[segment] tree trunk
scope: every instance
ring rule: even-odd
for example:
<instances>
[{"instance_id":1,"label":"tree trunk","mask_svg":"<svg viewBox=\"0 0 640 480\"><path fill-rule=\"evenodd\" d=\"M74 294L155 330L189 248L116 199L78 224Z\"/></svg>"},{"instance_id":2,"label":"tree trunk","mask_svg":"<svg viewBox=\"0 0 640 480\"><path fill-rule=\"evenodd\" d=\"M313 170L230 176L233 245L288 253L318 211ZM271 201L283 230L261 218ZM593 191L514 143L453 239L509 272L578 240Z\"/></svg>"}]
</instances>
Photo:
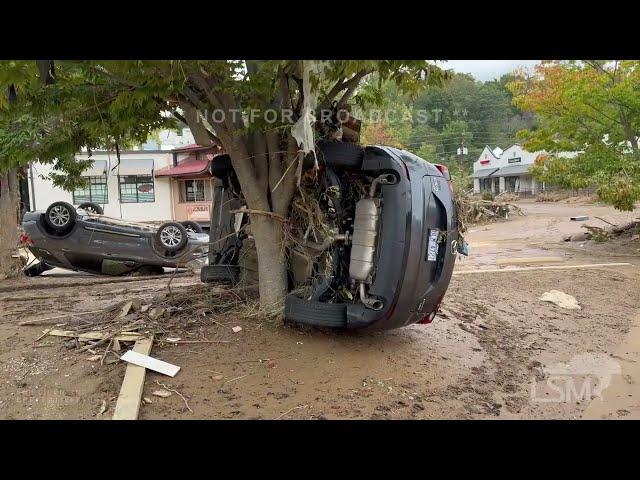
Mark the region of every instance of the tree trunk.
<instances>
[{"instance_id":1,"label":"tree trunk","mask_svg":"<svg viewBox=\"0 0 640 480\"><path fill-rule=\"evenodd\" d=\"M251 222L251 232L255 241L258 260L259 288L261 306L268 308L281 303L288 291L287 276L287 261L284 254L282 226L278 220L261 215L252 215Z\"/></svg>"},{"instance_id":2,"label":"tree trunk","mask_svg":"<svg viewBox=\"0 0 640 480\"><path fill-rule=\"evenodd\" d=\"M16 263L12 256L15 252L18 240L18 217L19 207L18 186L17 171L15 168L6 172L0 172L0 279L6 278L13 275L17 272Z\"/></svg>"}]
</instances>

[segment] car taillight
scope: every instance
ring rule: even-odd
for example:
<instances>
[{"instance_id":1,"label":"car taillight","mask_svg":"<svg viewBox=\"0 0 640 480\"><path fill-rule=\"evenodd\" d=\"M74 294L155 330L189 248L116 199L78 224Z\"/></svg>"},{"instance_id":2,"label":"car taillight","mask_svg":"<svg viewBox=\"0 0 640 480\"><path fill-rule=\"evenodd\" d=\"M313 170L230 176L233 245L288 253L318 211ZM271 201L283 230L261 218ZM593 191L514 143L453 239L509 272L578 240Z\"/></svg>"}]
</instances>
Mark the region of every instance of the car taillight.
<instances>
[{"instance_id":1,"label":"car taillight","mask_svg":"<svg viewBox=\"0 0 640 480\"><path fill-rule=\"evenodd\" d=\"M28 234L24 233L23 232L20 236L20 244L25 245L32 245L33 243L31 238Z\"/></svg>"},{"instance_id":2,"label":"car taillight","mask_svg":"<svg viewBox=\"0 0 640 480\"><path fill-rule=\"evenodd\" d=\"M429 324L432 322L439 310L440 306L443 296L441 295L437 300L435 306L435 307L431 312L424 316L421 320L416 323L420 324Z\"/></svg>"},{"instance_id":3,"label":"car taillight","mask_svg":"<svg viewBox=\"0 0 640 480\"><path fill-rule=\"evenodd\" d=\"M453 200L454 196L454 191L450 175L448 169L445 165L441 164L434 164L435 166L441 173L446 180L448 184L450 192L451 197Z\"/></svg>"}]
</instances>

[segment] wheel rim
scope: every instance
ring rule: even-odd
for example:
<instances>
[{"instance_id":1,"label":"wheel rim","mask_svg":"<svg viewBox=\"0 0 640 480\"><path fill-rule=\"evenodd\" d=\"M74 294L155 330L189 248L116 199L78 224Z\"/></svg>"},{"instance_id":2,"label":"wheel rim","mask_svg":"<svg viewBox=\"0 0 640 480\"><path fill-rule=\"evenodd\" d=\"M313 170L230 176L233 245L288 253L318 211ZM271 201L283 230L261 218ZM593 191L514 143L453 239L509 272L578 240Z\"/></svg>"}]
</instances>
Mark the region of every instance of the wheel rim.
<instances>
[{"instance_id":1,"label":"wheel rim","mask_svg":"<svg viewBox=\"0 0 640 480\"><path fill-rule=\"evenodd\" d=\"M63 206L59 205L52 208L49 214L49 218L52 224L58 227L62 227L69 223L70 217L70 213L68 209Z\"/></svg>"},{"instance_id":2,"label":"wheel rim","mask_svg":"<svg viewBox=\"0 0 640 480\"><path fill-rule=\"evenodd\" d=\"M167 226L161 231L160 236L161 243L166 247L175 247L179 245L182 240L183 236L182 232L177 227L173 226Z\"/></svg>"}]
</instances>

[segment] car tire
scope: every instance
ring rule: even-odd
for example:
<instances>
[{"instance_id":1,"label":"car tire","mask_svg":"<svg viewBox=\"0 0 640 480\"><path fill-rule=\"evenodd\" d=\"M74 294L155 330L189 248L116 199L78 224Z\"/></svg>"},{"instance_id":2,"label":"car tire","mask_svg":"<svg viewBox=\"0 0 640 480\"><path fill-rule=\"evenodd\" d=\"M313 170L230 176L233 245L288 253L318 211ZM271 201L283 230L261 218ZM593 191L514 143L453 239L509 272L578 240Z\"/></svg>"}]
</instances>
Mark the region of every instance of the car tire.
<instances>
[{"instance_id":1,"label":"car tire","mask_svg":"<svg viewBox=\"0 0 640 480\"><path fill-rule=\"evenodd\" d=\"M317 149L319 153L318 158L318 162L320 166L338 167L361 168L364 157L364 149L361 145L357 144L338 141L325 140L321 139L316 142Z\"/></svg>"},{"instance_id":2,"label":"car tire","mask_svg":"<svg viewBox=\"0 0 640 480\"><path fill-rule=\"evenodd\" d=\"M187 231L184 226L179 223L173 222L167 222L159 227L155 235L155 239L159 246L166 251L171 252L175 252L183 248L188 243L188 236Z\"/></svg>"},{"instance_id":3,"label":"car tire","mask_svg":"<svg viewBox=\"0 0 640 480\"><path fill-rule=\"evenodd\" d=\"M215 283L219 282L224 283L224 282L237 283L240 275L240 267L236 265L208 265L201 268L201 282L206 283Z\"/></svg>"},{"instance_id":4,"label":"car tire","mask_svg":"<svg viewBox=\"0 0 640 480\"><path fill-rule=\"evenodd\" d=\"M102 215L104 214L102 207L94 203L90 202L84 202L78 206L78 208L83 209L88 212L91 213Z\"/></svg>"},{"instance_id":5,"label":"car tire","mask_svg":"<svg viewBox=\"0 0 640 480\"><path fill-rule=\"evenodd\" d=\"M191 221L184 221L180 222L185 228L188 232L199 233L203 233L203 229L202 228L198 223Z\"/></svg>"},{"instance_id":6,"label":"car tire","mask_svg":"<svg viewBox=\"0 0 640 480\"><path fill-rule=\"evenodd\" d=\"M292 324L298 324L318 327L341 328L345 328L347 323L347 305L343 303L326 303L322 302L305 300L298 297L293 294L290 294L285 297L285 311L284 309L285 322Z\"/></svg>"},{"instance_id":7,"label":"car tire","mask_svg":"<svg viewBox=\"0 0 640 480\"><path fill-rule=\"evenodd\" d=\"M77 214L75 208L69 203L60 201L52 203L47 209L44 216L44 220L47 226L57 233L69 232L75 223Z\"/></svg>"}]
</instances>

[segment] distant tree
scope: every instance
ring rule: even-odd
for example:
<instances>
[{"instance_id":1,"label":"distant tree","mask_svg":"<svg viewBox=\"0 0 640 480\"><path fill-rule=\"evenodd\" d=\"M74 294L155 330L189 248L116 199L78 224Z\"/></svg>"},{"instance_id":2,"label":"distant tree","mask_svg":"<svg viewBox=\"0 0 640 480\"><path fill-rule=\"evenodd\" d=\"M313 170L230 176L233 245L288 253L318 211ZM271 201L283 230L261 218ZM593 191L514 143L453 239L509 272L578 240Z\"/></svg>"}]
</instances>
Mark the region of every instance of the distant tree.
<instances>
[{"instance_id":1,"label":"distant tree","mask_svg":"<svg viewBox=\"0 0 640 480\"><path fill-rule=\"evenodd\" d=\"M640 125L640 62L628 60L544 61L530 77L514 79L507 84L514 97L514 104L521 109L534 112L539 120L538 128L523 130L518 135L530 151L545 150L550 153L569 151L577 152L576 156L570 158L550 156L540 160L533 170L534 175L540 180L567 188L581 188L595 186L600 199L622 210L632 210L636 201L640 198L640 153L638 143Z\"/></svg>"}]
</instances>

